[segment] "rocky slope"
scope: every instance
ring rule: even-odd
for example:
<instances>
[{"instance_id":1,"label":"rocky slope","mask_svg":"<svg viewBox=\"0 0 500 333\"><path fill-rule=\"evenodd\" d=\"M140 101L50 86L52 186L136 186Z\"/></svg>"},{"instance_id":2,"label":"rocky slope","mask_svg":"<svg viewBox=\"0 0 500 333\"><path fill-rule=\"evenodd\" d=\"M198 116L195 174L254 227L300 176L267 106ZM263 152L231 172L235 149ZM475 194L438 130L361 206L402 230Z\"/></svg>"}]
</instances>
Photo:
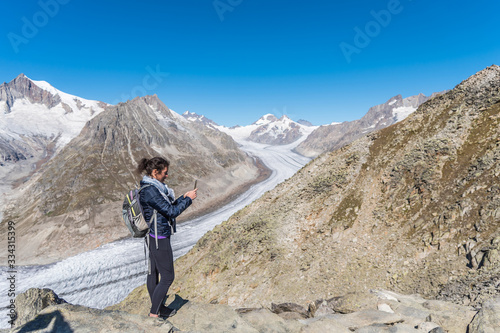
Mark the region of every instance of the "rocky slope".
<instances>
[{"instance_id":1,"label":"rocky slope","mask_svg":"<svg viewBox=\"0 0 500 333\"><path fill-rule=\"evenodd\" d=\"M500 173L500 67L491 66L464 81L445 94L432 98L406 119L387 128L366 136L339 150L321 155L302 169L294 176L205 235L189 253L175 262L177 268L173 291L190 300L251 307L267 306L272 302L285 302L292 299L299 303L346 293L377 288L385 288L409 294L418 293L426 297L437 297L456 282L456 289L473 274L485 277L495 275L500 264L500 188L498 184ZM463 290L460 302L474 304L476 289ZM489 297L498 295L498 289L492 288Z\"/></svg>"},{"instance_id":2,"label":"rocky slope","mask_svg":"<svg viewBox=\"0 0 500 333\"><path fill-rule=\"evenodd\" d=\"M220 204L236 192L240 191L258 178L259 172L254 160L239 150L235 142L226 134L192 123L170 110L155 96L147 96L109 107L87 123L79 135L63 148L57 155L44 165L43 169L18 188L18 199L11 203L5 213L5 219L16 221L17 243L17 264L30 264L51 262L129 235L121 219L121 205L124 195L140 178L132 172L142 157L159 155L167 157L171 161L169 183L179 195L192 188L194 180L198 179L200 194L194 205L185 213L199 213ZM7 240L4 236L0 243Z\"/></svg>"},{"instance_id":3,"label":"rocky slope","mask_svg":"<svg viewBox=\"0 0 500 333\"><path fill-rule=\"evenodd\" d=\"M417 295L407 296L384 290L373 290L369 292L351 293L325 300L317 300L309 304L308 309L293 303L272 304L270 308L232 308L226 305L197 303L173 295L166 301L169 307L177 310L177 314L167 320L148 318L148 301L141 303L142 299L137 297L137 293L132 293L128 298L136 297L133 302L128 302L128 307L123 304L104 310L93 309L66 303L49 289L31 289L15 298L18 311L16 326L11 332L78 332L83 331L102 332L135 332L139 331L152 332L246 332L250 333L265 332L286 333L365 332L422 332L464 332L474 333L494 331L500 324L500 299L487 302L480 310L443 301L425 300Z\"/></svg>"},{"instance_id":4,"label":"rocky slope","mask_svg":"<svg viewBox=\"0 0 500 333\"><path fill-rule=\"evenodd\" d=\"M309 135L306 140L297 147L295 151L307 157L315 157L324 152L337 149L367 134L384 128L404 119L418 108L423 102L441 93L436 93L428 97L422 94L408 97L403 99L401 95L394 96L385 103L371 107L367 113L361 119L349 122L337 123L322 126L318 128Z\"/></svg>"}]
</instances>

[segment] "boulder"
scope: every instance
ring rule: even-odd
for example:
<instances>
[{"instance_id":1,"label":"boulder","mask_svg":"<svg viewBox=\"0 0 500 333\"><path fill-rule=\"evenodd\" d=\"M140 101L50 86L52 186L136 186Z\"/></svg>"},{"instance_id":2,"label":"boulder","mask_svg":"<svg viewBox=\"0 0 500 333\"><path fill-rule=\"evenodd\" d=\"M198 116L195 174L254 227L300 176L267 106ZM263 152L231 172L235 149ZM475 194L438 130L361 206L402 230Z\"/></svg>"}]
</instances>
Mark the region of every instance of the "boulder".
<instances>
[{"instance_id":1,"label":"boulder","mask_svg":"<svg viewBox=\"0 0 500 333\"><path fill-rule=\"evenodd\" d=\"M303 307L297 304L293 303L285 303L277 304L271 303L271 311L276 314L285 319L305 319L310 317L310 313Z\"/></svg>"},{"instance_id":2,"label":"boulder","mask_svg":"<svg viewBox=\"0 0 500 333\"><path fill-rule=\"evenodd\" d=\"M336 312L345 314L368 309L376 310L377 308L378 297L374 294L369 292L352 292L345 295L339 297L335 297L327 301L330 308Z\"/></svg>"},{"instance_id":3,"label":"boulder","mask_svg":"<svg viewBox=\"0 0 500 333\"><path fill-rule=\"evenodd\" d=\"M15 302L17 311L17 318L15 322L15 326L18 327L28 322L34 318L40 312L44 309L52 305L63 304L67 302L59 297L50 289L44 289L32 288L16 296Z\"/></svg>"},{"instance_id":4,"label":"boulder","mask_svg":"<svg viewBox=\"0 0 500 333\"><path fill-rule=\"evenodd\" d=\"M470 307L459 305L453 303L435 300L425 301L422 305L424 308L429 310L430 314L426 321L435 322L446 331L453 332L467 332L467 327L476 313Z\"/></svg>"},{"instance_id":5,"label":"boulder","mask_svg":"<svg viewBox=\"0 0 500 333\"><path fill-rule=\"evenodd\" d=\"M500 297L485 302L482 308L476 315L468 327L468 333L493 333L500 332Z\"/></svg>"}]
</instances>

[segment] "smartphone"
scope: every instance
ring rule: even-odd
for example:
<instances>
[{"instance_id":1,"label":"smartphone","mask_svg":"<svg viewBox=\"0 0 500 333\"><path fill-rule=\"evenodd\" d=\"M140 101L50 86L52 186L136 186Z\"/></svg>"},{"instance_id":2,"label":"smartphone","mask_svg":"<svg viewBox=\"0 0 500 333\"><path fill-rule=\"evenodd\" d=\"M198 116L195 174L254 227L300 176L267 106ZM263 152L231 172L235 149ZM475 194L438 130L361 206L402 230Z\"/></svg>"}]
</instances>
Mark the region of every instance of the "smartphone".
<instances>
[{"instance_id":1,"label":"smartphone","mask_svg":"<svg viewBox=\"0 0 500 333\"><path fill-rule=\"evenodd\" d=\"M197 187L197 180L195 180L194 187L195 190Z\"/></svg>"}]
</instances>

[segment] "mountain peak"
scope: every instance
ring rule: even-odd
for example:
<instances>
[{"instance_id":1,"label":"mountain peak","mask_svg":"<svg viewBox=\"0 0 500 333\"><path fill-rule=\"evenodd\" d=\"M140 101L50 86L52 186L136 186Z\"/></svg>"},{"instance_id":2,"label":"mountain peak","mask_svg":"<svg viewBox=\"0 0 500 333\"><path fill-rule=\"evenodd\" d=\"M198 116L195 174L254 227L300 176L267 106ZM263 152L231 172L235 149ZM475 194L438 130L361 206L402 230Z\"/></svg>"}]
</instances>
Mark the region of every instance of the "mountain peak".
<instances>
[{"instance_id":1,"label":"mountain peak","mask_svg":"<svg viewBox=\"0 0 500 333\"><path fill-rule=\"evenodd\" d=\"M219 125L213 121L203 115L199 115L194 112L186 111L182 114L182 118L183 117L189 121L197 123L200 123L211 128L216 128L214 127Z\"/></svg>"},{"instance_id":2,"label":"mountain peak","mask_svg":"<svg viewBox=\"0 0 500 333\"><path fill-rule=\"evenodd\" d=\"M497 82L500 76L500 67L496 65L491 66L486 68L478 72L460 83L455 87L467 91L479 91L487 87L491 86Z\"/></svg>"},{"instance_id":3,"label":"mountain peak","mask_svg":"<svg viewBox=\"0 0 500 333\"><path fill-rule=\"evenodd\" d=\"M266 114L260 118L255 122L252 124L257 125L263 125L272 122L277 121L278 119L275 115L271 114Z\"/></svg>"}]
</instances>

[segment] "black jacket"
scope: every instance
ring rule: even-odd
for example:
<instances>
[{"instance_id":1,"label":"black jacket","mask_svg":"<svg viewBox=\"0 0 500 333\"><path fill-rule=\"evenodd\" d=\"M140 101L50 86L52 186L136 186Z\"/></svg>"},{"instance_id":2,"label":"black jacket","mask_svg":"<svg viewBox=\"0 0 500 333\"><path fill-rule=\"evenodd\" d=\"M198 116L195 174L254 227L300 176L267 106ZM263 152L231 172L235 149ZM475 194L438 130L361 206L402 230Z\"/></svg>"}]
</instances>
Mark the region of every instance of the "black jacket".
<instances>
[{"instance_id":1,"label":"black jacket","mask_svg":"<svg viewBox=\"0 0 500 333\"><path fill-rule=\"evenodd\" d=\"M181 214L186 208L190 206L192 202L191 198L182 196L178 198L172 203L166 200L155 186L151 185L142 189L140 193L140 202L142 207L145 220L150 223L155 209L157 212L157 232L159 236L171 236L171 228L168 221L175 223L175 218ZM151 224L150 232L154 235L154 223ZM141 181L141 187L148 184Z\"/></svg>"}]
</instances>

